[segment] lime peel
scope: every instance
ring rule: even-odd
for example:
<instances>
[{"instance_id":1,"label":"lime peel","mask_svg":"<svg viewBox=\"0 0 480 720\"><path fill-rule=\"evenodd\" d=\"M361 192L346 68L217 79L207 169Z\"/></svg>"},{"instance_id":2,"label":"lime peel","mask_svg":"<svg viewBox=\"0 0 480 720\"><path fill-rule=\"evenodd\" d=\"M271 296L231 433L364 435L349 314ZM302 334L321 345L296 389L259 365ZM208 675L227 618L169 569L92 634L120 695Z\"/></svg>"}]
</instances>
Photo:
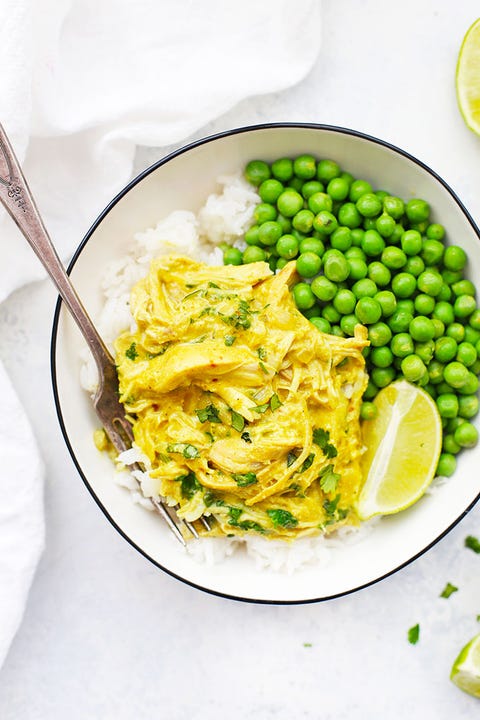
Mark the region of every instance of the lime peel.
<instances>
[{"instance_id":1,"label":"lime peel","mask_svg":"<svg viewBox=\"0 0 480 720\"><path fill-rule=\"evenodd\" d=\"M480 17L471 26L465 35L459 52L456 70L456 92L459 109L466 124L475 134L480 135Z\"/></svg>"},{"instance_id":2,"label":"lime peel","mask_svg":"<svg viewBox=\"0 0 480 720\"><path fill-rule=\"evenodd\" d=\"M480 698L480 634L478 634L463 648L454 663L451 671L450 678L455 685L465 692L476 697Z\"/></svg>"}]
</instances>

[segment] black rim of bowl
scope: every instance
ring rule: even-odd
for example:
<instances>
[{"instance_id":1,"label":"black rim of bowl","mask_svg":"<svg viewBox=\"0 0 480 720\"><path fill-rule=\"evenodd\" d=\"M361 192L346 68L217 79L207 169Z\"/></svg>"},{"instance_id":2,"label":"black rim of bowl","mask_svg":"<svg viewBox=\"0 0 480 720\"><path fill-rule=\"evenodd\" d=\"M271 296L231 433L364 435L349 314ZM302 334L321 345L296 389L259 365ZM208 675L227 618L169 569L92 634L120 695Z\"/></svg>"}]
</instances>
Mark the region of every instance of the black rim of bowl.
<instances>
[{"instance_id":1,"label":"black rim of bowl","mask_svg":"<svg viewBox=\"0 0 480 720\"><path fill-rule=\"evenodd\" d=\"M444 531L418 552L408 559L388 572L365 583L341 592L321 597L296 600L257 599L233 595L209 588L187 579L167 568L150 556L130 538L114 520L98 498L83 471L72 447L63 418L57 383L56 366L56 347L62 299L58 297L53 320L50 355L51 363L51 375L55 405L62 434L73 461L86 487L97 504L108 520L124 539L149 561L171 576L190 586L216 596L244 602L275 605L293 605L314 603L331 600L351 594L373 585L405 568L429 550L450 532L470 511L480 499L480 491L473 501ZM233 129L214 134L190 143L170 153L148 167L128 183L111 201L100 214L89 229L75 252L66 272L71 273L80 254L94 232L113 207L135 186L151 173L174 158L194 148L225 137L255 131L290 128L319 130L357 137L382 146L408 159L426 171L445 188L461 210L480 241L480 231L470 214L456 194L444 179L419 159L398 147L374 136L344 127L313 123L287 123L280 122L251 125Z\"/></svg>"}]
</instances>

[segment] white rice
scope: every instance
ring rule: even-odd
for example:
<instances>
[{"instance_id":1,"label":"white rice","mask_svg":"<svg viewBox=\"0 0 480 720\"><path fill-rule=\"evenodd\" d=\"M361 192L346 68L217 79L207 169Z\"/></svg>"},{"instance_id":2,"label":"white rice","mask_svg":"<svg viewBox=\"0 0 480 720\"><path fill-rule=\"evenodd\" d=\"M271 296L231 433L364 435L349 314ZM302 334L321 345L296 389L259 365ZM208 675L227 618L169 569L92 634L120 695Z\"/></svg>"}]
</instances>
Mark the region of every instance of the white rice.
<instances>
[{"instance_id":1,"label":"white rice","mask_svg":"<svg viewBox=\"0 0 480 720\"><path fill-rule=\"evenodd\" d=\"M242 237L253 221L254 209L260 197L240 175L220 177L218 181L222 189L220 193L210 195L198 214L182 210L174 211L155 226L134 235L131 252L124 257L111 263L106 269L102 284L105 303L95 323L110 351L117 336L125 330L135 331L135 324L129 309L129 297L132 286L147 274L151 260L160 255L171 253L184 254L212 265L222 265L222 253L217 244L225 241L241 248L245 246ZM248 535L241 538L205 538L189 541L187 551L196 561L212 565L222 562L241 549L253 560L259 569L290 574L307 565L323 566L328 563L338 547L344 547L346 543L357 542L368 534L376 521L371 521L358 527L344 527L327 537L322 536L299 538L293 542L273 541L260 536ZM130 491L134 502L149 510L154 509L149 499L153 496L154 488L149 473L149 461L136 446L119 456L119 466L115 473L115 482ZM83 388L93 394L98 382L96 366L89 352L86 348L83 355L80 380ZM142 462L147 470L130 472L125 467L136 462Z\"/></svg>"}]
</instances>

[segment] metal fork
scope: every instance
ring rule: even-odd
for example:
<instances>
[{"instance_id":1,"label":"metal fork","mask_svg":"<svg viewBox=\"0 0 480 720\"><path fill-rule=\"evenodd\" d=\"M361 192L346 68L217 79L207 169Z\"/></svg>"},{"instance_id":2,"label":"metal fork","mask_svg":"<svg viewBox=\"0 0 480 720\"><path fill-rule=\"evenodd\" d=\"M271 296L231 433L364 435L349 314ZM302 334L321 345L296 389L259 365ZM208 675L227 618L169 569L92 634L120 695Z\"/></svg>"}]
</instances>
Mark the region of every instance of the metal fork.
<instances>
[{"instance_id":1,"label":"metal fork","mask_svg":"<svg viewBox=\"0 0 480 720\"><path fill-rule=\"evenodd\" d=\"M48 234L22 171L3 127L0 124L0 200L40 260L56 287L62 299L81 331L97 365L99 378L98 388L93 400L94 407L107 435L115 449L120 453L129 448L133 440L132 426L125 416L125 410L118 398L118 379L114 361L82 304L59 258ZM162 501L151 499L152 505L165 521L179 542L185 545L182 529L187 529L194 537L198 538L198 534L193 524L177 517L174 508L170 508ZM206 529L210 529L207 520L201 519ZM131 469L142 469L139 464L134 464Z\"/></svg>"}]
</instances>

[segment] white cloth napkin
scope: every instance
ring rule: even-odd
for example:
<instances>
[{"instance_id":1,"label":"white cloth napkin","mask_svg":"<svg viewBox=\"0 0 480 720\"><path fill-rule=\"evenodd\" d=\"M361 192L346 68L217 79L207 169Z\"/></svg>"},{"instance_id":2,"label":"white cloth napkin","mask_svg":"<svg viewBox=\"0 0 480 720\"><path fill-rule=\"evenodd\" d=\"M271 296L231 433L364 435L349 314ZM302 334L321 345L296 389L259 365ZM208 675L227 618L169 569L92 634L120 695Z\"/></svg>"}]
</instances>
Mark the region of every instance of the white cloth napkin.
<instances>
[{"instance_id":1,"label":"white cloth napkin","mask_svg":"<svg viewBox=\"0 0 480 720\"><path fill-rule=\"evenodd\" d=\"M161 146L178 143L246 97L279 91L300 81L313 65L320 43L320 0L236 0L17 0L0 0L0 120L8 133L60 255L66 260L105 203L130 179L136 145ZM20 620L31 580L43 542L42 479L41 463L29 426L4 372L0 367L0 393L4 404L0 427L0 665ZM20 285L43 276L42 268L17 229L0 209L0 237L2 256L0 267L0 301Z\"/></svg>"}]
</instances>

